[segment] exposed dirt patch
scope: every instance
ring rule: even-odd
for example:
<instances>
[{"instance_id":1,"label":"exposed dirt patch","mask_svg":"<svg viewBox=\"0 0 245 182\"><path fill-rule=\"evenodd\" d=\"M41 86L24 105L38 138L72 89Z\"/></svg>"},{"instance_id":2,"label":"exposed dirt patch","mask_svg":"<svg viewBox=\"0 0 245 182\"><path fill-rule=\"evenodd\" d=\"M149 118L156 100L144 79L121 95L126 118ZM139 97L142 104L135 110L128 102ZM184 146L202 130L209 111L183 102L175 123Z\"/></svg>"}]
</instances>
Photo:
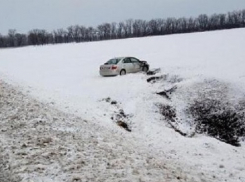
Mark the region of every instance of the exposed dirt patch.
<instances>
[{"instance_id":1,"label":"exposed dirt patch","mask_svg":"<svg viewBox=\"0 0 245 182\"><path fill-rule=\"evenodd\" d=\"M147 79L147 82L152 83L156 83L154 82L165 80L166 79L166 75L161 75L163 76L153 76Z\"/></svg>"},{"instance_id":2,"label":"exposed dirt patch","mask_svg":"<svg viewBox=\"0 0 245 182\"><path fill-rule=\"evenodd\" d=\"M123 128L127 131L131 132L130 125L129 126L130 120L130 118L133 116L129 114L126 114L122 108L121 109L120 103L115 100L113 100L109 97L101 100L104 101L110 104L114 107L115 107L117 111L112 114L110 118L113 122L114 122L119 126Z\"/></svg>"},{"instance_id":3,"label":"exposed dirt patch","mask_svg":"<svg viewBox=\"0 0 245 182\"><path fill-rule=\"evenodd\" d=\"M164 75L156 76L152 76L148 78L147 77L147 82L151 83L162 82L166 81L166 82L174 84L174 83L178 83L182 81L183 81L183 77L182 79L181 77L177 75L163 74Z\"/></svg>"},{"instance_id":4,"label":"exposed dirt patch","mask_svg":"<svg viewBox=\"0 0 245 182\"><path fill-rule=\"evenodd\" d=\"M239 104L237 107L242 108L242 112L233 108L229 102L223 104L221 100L204 99L202 100L195 100L190 106L187 111L194 119L196 125L196 129L195 129L197 133L204 133L210 136L212 136L220 140L235 146L240 146L239 141L240 138L245 136L245 107Z\"/></svg>"},{"instance_id":5,"label":"exposed dirt patch","mask_svg":"<svg viewBox=\"0 0 245 182\"><path fill-rule=\"evenodd\" d=\"M177 89L177 86L173 86L172 88L159 92L155 93L162 96L168 99L171 99L170 95Z\"/></svg>"},{"instance_id":6,"label":"exposed dirt patch","mask_svg":"<svg viewBox=\"0 0 245 182\"><path fill-rule=\"evenodd\" d=\"M159 109L161 114L164 118L174 130L184 136L193 136L193 134L188 134L178 129L178 127L184 123L190 126L197 133L206 134L219 140L235 146L240 146L239 141L245 137L245 98L240 98L240 100L234 102L233 96L237 95L235 94L227 84L213 79L207 79L202 82L195 83L189 88L184 89L180 87L178 91L175 83L183 80L176 76L172 77L168 76L165 81L169 83L173 83L173 87L168 90L157 92L158 95L160 95L169 100L169 104L158 104ZM178 97L178 99L185 99L186 107L180 111L186 115L179 115L180 110L177 105L174 105L170 99L171 99L172 94L176 94L176 90L179 95L185 94L187 98L183 97ZM185 119L180 116L185 116L191 119L191 123L186 123Z\"/></svg>"},{"instance_id":7,"label":"exposed dirt patch","mask_svg":"<svg viewBox=\"0 0 245 182\"><path fill-rule=\"evenodd\" d=\"M129 129L128 124L122 121L117 121L117 123L116 121L117 125L125 129L126 131L131 132L131 129Z\"/></svg>"},{"instance_id":8,"label":"exposed dirt patch","mask_svg":"<svg viewBox=\"0 0 245 182\"><path fill-rule=\"evenodd\" d=\"M145 74L150 75L154 75L160 72L162 70L159 68L155 69L154 69L147 71L147 73Z\"/></svg>"}]
</instances>

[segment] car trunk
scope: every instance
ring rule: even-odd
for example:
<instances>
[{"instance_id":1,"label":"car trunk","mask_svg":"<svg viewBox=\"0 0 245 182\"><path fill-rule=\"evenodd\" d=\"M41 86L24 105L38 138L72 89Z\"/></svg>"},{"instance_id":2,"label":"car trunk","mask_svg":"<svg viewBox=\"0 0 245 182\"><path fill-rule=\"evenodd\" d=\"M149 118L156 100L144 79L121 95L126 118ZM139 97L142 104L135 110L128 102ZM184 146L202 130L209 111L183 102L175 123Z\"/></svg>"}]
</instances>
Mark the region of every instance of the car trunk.
<instances>
[{"instance_id":1,"label":"car trunk","mask_svg":"<svg viewBox=\"0 0 245 182\"><path fill-rule=\"evenodd\" d=\"M117 69L117 65L113 65L112 64L108 65L102 65L100 68L101 71L104 72L108 72L115 71Z\"/></svg>"}]
</instances>

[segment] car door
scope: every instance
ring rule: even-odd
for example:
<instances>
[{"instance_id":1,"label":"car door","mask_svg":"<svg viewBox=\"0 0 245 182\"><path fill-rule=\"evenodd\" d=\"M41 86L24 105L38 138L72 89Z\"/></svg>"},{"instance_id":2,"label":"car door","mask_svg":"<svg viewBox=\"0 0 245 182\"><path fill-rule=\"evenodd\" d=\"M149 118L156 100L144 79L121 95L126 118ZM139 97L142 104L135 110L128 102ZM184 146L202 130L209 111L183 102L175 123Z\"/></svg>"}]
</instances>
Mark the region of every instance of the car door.
<instances>
[{"instance_id":1,"label":"car door","mask_svg":"<svg viewBox=\"0 0 245 182\"><path fill-rule=\"evenodd\" d=\"M134 67L133 63L132 63L130 58L124 58L123 62L123 66L125 69L127 73L132 73L134 71Z\"/></svg>"},{"instance_id":2,"label":"car door","mask_svg":"<svg viewBox=\"0 0 245 182\"><path fill-rule=\"evenodd\" d=\"M137 59L133 57L130 58L130 59L133 65L133 71L131 72L138 72L142 70L141 65L141 64L138 59Z\"/></svg>"}]
</instances>

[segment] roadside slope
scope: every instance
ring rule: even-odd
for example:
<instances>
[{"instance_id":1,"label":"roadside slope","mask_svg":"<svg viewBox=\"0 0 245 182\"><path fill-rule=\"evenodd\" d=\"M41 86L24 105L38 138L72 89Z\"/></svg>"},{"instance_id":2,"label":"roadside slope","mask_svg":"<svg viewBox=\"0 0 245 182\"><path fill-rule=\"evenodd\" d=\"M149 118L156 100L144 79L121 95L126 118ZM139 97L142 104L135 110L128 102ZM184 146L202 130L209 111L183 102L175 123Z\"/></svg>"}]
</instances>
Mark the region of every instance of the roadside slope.
<instances>
[{"instance_id":1,"label":"roadside slope","mask_svg":"<svg viewBox=\"0 0 245 182\"><path fill-rule=\"evenodd\" d=\"M186 175L181 169L171 165L159 158L148 153L146 148L137 144L137 141L133 141L128 133L124 132L115 133L105 128L84 120L71 114L67 114L54 109L51 105L44 104L24 95L15 88L1 81L0 84L0 125L1 130L0 135L0 159L2 162L0 166L0 182L21 181L26 181L30 180L37 181L101 181L174 181L200 181L193 178L190 174Z\"/></svg>"}]
</instances>

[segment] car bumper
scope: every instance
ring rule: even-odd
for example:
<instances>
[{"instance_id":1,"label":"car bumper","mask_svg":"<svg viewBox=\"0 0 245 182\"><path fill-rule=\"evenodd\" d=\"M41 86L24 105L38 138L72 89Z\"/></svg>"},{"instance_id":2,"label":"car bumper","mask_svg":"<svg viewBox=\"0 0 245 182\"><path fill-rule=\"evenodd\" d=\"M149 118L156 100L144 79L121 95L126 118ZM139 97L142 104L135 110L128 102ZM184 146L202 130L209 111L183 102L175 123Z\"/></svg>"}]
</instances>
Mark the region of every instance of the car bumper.
<instances>
[{"instance_id":1,"label":"car bumper","mask_svg":"<svg viewBox=\"0 0 245 182\"><path fill-rule=\"evenodd\" d=\"M117 70L105 70L107 71L103 70L100 70L100 75L103 76L115 76L119 74Z\"/></svg>"}]
</instances>

